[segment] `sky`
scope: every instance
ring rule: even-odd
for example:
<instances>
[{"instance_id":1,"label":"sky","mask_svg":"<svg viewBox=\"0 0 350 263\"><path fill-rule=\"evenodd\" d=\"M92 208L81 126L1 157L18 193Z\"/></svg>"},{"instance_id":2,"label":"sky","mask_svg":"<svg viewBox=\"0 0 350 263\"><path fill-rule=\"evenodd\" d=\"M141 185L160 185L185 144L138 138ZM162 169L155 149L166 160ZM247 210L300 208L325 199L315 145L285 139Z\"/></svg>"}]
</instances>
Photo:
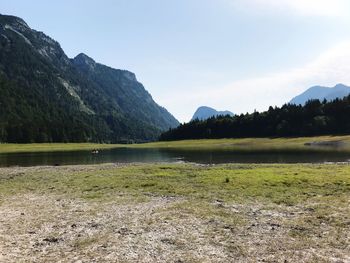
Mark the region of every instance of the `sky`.
<instances>
[{"instance_id":1,"label":"sky","mask_svg":"<svg viewBox=\"0 0 350 263\"><path fill-rule=\"evenodd\" d=\"M198 106L209 106L219 110L229 110L237 114L265 110L270 106L280 106L310 87L316 85L333 86L339 83L350 84L350 0L149 0L62 0L58 1L38 0L0 0L0 13L22 17L33 29L44 32L59 42L68 56L73 57L82 52L99 62L118 69L126 69L135 73L138 79L152 95L155 101L166 108L181 122L188 122Z\"/></svg>"}]
</instances>

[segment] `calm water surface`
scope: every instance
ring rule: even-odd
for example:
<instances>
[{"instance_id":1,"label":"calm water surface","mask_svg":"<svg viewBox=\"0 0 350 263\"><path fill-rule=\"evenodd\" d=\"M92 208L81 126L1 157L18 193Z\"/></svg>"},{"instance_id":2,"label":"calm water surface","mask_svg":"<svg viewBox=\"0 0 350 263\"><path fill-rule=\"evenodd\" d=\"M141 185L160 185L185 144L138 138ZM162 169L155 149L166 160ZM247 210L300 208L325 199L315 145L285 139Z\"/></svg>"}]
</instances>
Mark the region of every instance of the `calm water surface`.
<instances>
[{"instance_id":1,"label":"calm water surface","mask_svg":"<svg viewBox=\"0 0 350 263\"><path fill-rule=\"evenodd\" d=\"M350 162L350 154L333 152L323 153L240 153L220 150L212 151L203 150L199 151L172 150L166 149L131 149L119 148L121 149L104 150L97 154L93 154L89 151L71 152L31 153L0 154L0 167L16 166L61 165L94 164L105 163L130 163L135 162L142 163L165 162L188 162L206 164L237 163L314 163L337 162Z\"/></svg>"}]
</instances>

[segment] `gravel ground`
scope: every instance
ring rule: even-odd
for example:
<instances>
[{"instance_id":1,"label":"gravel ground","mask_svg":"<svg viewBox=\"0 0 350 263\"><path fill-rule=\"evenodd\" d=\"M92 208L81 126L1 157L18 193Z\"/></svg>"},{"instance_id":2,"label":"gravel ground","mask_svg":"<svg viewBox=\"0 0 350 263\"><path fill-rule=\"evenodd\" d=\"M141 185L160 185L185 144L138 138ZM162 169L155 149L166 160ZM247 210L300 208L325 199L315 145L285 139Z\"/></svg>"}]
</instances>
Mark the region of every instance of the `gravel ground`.
<instances>
[{"instance_id":1,"label":"gravel ground","mask_svg":"<svg viewBox=\"0 0 350 263\"><path fill-rule=\"evenodd\" d=\"M181 212L182 206L188 205L188 201L180 198L168 197L150 197L150 200L143 202L134 202L126 201L123 195L116 197L116 202L109 203L89 202L65 199L59 196L21 195L3 201L0 207L0 262L7 262L202 262L350 262L350 256L345 245L341 246L337 249L327 247L327 243L341 240L345 244L349 244L349 236L343 233L328 235L335 229L330 229L326 226L320 227L318 235L301 225L296 225L297 219L306 217L311 211L306 211L299 207L292 208L277 206L267 210L259 206L226 205L219 201L211 204L230 213L242 215L245 219L245 224L231 225L214 217L208 220L191 213ZM314 235L314 242L319 243L319 250L308 249L306 244L297 241L287 233L292 230ZM328 239L334 236L334 240Z\"/></svg>"}]
</instances>

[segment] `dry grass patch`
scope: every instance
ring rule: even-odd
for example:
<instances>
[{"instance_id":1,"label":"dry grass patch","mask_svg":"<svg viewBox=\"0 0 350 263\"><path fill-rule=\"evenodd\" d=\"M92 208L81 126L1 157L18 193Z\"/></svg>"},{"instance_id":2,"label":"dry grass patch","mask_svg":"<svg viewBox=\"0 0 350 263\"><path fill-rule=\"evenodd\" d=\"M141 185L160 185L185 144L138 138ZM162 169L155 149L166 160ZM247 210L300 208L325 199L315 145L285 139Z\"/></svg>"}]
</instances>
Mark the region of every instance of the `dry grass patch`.
<instances>
[{"instance_id":1,"label":"dry grass patch","mask_svg":"<svg viewBox=\"0 0 350 263\"><path fill-rule=\"evenodd\" d=\"M346 165L231 165L209 166L187 165L110 165L54 167L0 168L0 262L93 262L292 262L350 262L350 167Z\"/></svg>"}]
</instances>

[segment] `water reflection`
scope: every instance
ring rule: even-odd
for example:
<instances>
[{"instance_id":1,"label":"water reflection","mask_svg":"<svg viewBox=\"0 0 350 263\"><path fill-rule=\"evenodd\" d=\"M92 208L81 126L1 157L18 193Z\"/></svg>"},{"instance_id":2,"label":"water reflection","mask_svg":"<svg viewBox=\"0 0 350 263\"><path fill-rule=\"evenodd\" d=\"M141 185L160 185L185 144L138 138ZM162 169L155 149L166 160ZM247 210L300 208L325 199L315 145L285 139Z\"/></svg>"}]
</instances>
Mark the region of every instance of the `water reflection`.
<instances>
[{"instance_id":1,"label":"water reflection","mask_svg":"<svg viewBox=\"0 0 350 263\"><path fill-rule=\"evenodd\" d=\"M88 151L70 152L34 153L0 154L0 166L24 166L53 165L97 164L100 163L128 163L137 162L141 163L164 162L180 162L178 161L206 164L235 163L313 163L336 162L346 162L350 159L350 155L338 152L308 153L270 153L266 152L262 153L251 152L247 153L240 153L228 151L222 151L218 150L214 151L203 150L199 151L195 151L160 149L133 149L119 148L121 149L106 150L102 151L98 154L92 154Z\"/></svg>"}]
</instances>

